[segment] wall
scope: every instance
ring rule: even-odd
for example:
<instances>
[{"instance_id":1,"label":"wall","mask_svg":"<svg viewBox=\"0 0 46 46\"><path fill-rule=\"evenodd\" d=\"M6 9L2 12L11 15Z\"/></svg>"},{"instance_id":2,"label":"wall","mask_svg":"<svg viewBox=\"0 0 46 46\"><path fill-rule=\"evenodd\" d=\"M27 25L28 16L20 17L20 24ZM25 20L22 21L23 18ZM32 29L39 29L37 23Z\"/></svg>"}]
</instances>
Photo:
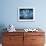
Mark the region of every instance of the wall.
<instances>
[{"instance_id":1,"label":"wall","mask_svg":"<svg viewBox=\"0 0 46 46\"><path fill-rule=\"evenodd\" d=\"M46 4L45 6L46 2L45 0L1 0L1 11L0 20L0 24L4 24L6 26L10 24L12 24L17 28L28 28L31 27L29 28L34 27L39 27L40 26L46 28ZM17 22L17 8L20 7L31 7L35 8L35 21L33 22Z\"/></svg>"}]
</instances>

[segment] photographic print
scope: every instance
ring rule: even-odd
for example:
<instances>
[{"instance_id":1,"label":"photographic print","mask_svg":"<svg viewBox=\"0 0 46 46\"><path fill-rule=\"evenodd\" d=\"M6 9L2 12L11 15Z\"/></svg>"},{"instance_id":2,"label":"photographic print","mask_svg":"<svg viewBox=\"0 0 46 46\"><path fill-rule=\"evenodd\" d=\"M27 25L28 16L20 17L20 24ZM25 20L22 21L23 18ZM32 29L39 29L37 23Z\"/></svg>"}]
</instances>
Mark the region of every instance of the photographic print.
<instances>
[{"instance_id":1,"label":"photographic print","mask_svg":"<svg viewBox=\"0 0 46 46\"><path fill-rule=\"evenodd\" d=\"M22 7L18 8L18 21L34 21L35 19L35 9L33 8L28 8L30 7L26 8L28 7L25 8Z\"/></svg>"}]
</instances>

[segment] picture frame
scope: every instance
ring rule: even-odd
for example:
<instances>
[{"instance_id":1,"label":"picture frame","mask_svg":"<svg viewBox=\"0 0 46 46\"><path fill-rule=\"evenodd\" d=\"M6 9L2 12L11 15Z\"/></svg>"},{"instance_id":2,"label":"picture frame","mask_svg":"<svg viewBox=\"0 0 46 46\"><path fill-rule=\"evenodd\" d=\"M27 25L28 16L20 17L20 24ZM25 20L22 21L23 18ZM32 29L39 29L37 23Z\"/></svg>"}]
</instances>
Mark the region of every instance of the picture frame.
<instances>
[{"instance_id":1,"label":"picture frame","mask_svg":"<svg viewBox=\"0 0 46 46\"><path fill-rule=\"evenodd\" d=\"M35 8L29 7L19 7L18 10L18 19L17 17L18 21L35 21Z\"/></svg>"}]
</instances>

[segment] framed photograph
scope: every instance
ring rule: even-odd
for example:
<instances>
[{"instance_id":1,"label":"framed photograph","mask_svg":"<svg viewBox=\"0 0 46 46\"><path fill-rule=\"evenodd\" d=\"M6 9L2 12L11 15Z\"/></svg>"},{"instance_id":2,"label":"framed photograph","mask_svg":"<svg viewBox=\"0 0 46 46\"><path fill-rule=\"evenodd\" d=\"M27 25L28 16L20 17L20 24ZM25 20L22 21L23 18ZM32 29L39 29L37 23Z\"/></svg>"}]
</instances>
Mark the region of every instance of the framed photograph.
<instances>
[{"instance_id":1,"label":"framed photograph","mask_svg":"<svg viewBox=\"0 0 46 46\"><path fill-rule=\"evenodd\" d=\"M35 8L27 7L19 7L18 10L18 21L34 21L35 19Z\"/></svg>"}]
</instances>

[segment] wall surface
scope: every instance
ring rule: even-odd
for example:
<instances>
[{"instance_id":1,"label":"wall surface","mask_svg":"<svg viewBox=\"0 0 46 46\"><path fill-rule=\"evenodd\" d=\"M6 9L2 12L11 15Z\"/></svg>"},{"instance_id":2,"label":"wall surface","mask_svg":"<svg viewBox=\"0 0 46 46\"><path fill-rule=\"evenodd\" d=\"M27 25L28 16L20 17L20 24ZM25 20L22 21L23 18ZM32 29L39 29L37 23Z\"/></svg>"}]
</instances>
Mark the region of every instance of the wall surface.
<instances>
[{"instance_id":1,"label":"wall surface","mask_svg":"<svg viewBox=\"0 0 46 46\"><path fill-rule=\"evenodd\" d=\"M2 26L6 26L10 24L12 24L17 28L21 28L19 29L23 28L21 29L26 28L30 28L28 27L32 28L39 27L46 28L46 7L45 3L46 5L46 0L0 0L1 7L0 5L1 8L0 11L1 9L0 20L0 26L2 23ZM18 7L31 7L35 8L35 21L33 22L18 22L17 19L17 13L18 15L17 10Z\"/></svg>"}]
</instances>

